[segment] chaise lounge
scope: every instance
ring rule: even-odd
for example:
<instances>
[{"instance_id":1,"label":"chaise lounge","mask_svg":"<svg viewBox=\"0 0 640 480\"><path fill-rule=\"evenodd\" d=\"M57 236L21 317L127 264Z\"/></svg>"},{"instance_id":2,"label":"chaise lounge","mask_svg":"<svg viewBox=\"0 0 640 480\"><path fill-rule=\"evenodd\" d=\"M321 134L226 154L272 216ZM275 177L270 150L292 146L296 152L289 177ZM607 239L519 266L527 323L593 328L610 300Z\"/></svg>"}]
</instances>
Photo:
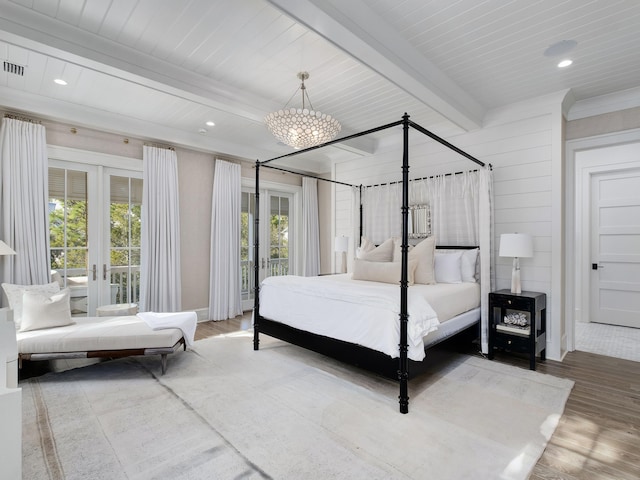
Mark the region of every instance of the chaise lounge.
<instances>
[{"instance_id":1,"label":"chaise lounge","mask_svg":"<svg viewBox=\"0 0 640 480\"><path fill-rule=\"evenodd\" d=\"M30 286L2 284L12 310L15 323L18 355L18 367L22 367L23 360L39 360L81 358L116 358L137 355L161 355L162 374L166 373L167 355L193 344L197 317L196 312L160 313L145 312L135 315L96 317L71 317L68 289L59 290L58 284L54 282L50 284Z\"/></svg>"}]
</instances>

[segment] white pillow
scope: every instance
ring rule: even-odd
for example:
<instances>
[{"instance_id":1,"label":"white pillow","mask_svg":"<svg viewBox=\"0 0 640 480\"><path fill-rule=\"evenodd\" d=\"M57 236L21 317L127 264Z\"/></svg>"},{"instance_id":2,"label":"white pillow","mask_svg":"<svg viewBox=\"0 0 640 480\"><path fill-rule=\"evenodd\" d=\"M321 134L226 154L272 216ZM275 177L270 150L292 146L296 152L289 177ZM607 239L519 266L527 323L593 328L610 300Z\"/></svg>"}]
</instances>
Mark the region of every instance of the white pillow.
<instances>
[{"instance_id":1,"label":"white pillow","mask_svg":"<svg viewBox=\"0 0 640 480\"><path fill-rule=\"evenodd\" d=\"M467 250L463 251L461 259L461 274L463 282L477 282L476 275L478 252L479 254L479 249L475 249Z\"/></svg>"},{"instance_id":2,"label":"white pillow","mask_svg":"<svg viewBox=\"0 0 640 480\"><path fill-rule=\"evenodd\" d=\"M441 253L435 255L435 265L434 269L435 273L435 279L437 283L462 283L461 266L461 262L462 252L453 252L455 253L439 254Z\"/></svg>"},{"instance_id":3,"label":"white pillow","mask_svg":"<svg viewBox=\"0 0 640 480\"><path fill-rule=\"evenodd\" d=\"M2 287L6 295L10 307L13 311L14 322L16 326L16 330L20 329L22 313L23 297L23 293L26 291L48 294L55 293L60 291L60 285L56 282L40 285L21 285L2 283Z\"/></svg>"},{"instance_id":4,"label":"white pillow","mask_svg":"<svg viewBox=\"0 0 640 480\"><path fill-rule=\"evenodd\" d=\"M444 255L461 252L461 272L462 282L476 283L479 277L478 264L477 259L478 261L479 248L467 249L462 250L454 249L447 249L443 251L436 251L436 256Z\"/></svg>"},{"instance_id":5,"label":"white pillow","mask_svg":"<svg viewBox=\"0 0 640 480\"><path fill-rule=\"evenodd\" d=\"M358 259L355 259L352 277L355 280L365 280L386 283L399 284L401 277L401 262L375 262ZM408 267L407 278L409 286L414 284L414 273L417 263L416 261L410 261Z\"/></svg>"},{"instance_id":6,"label":"white pillow","mask_svg":"<svg viewBox=\"0 0 640 480\"><path fill-rule=\"evenodd\" d=\"M23 295L23 305L22 318L20 332L64 326L72 324L70 305L70 293L69 289L64 289L59 292L51 294L46 294L29 291L25 291Z\"/></svg>"},{"instance_id":7,"label":"white pillow","mask_svg":"<svg viewBox=\"0 0 640 480\"><path fill-rule=\"evenodd\" d=\"M373 250L366 252L360 252L359 259L368 261L373 262L391 262L393 257L394 242L392 238L390 238L384 242Z\"/></svg>"}]
</instances>

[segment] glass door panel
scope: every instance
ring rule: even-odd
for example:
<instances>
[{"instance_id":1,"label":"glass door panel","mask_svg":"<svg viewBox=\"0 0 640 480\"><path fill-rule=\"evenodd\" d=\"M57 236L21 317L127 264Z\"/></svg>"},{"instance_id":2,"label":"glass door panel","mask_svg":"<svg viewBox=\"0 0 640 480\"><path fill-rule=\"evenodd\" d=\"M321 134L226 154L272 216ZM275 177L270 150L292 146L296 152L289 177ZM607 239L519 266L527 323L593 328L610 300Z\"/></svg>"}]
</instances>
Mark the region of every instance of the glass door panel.
<instances>
[{"instance_id":1,"label":"glass door panel","mask_svg":"<svg viewBox=\"0 0 640 480\"><path fill-rule=\"evenodd\" d=\"M108 261L104 266L103 280L105 281L102 296L108 298L109 303L137 303L139 299L140 287L140 261L141 227L142 179L111 174L107 171L109 198L109 227L108 231L109 241Z\"/></svg>"},{"instance_id":2,"label":"glass door panel","mask_svg":"<svg viewBox=\"0 0 640 480\"><path fill-rule=\"evenodd\" d=\"M283 196L272 194L269 197L270 206L269 219L269 242L268 249L269 253L268 268L268 276L288 275L289 271L289 210L290 201L288 196Z\"/></svg>"},{"instance_id":3,"label":"glass door panel","mask_svg":"<svg viewBox=\"0 0 640 480\"><path fill-rule=\"evenodd\" d=\"M240 251L241 273L241 293L244 310L251 309L253 305L254 271L253 265L254 245L253 235L254 225L255 193L243 190L241 193L241 247Z\"/></svg>"},{"instance_id":4,"label":"glass door panel","mask_svg":"<svg viewBox=\"0 0 640 480\"><path fill-rule=\"evenodd\" d=\"M59 168L49 168L49 211L50 233L50 265L52 277L52 281L58 281L61 288L68 287L70 291L71 303L71 312L73 316L86 316L89 311L90 283L89 279L93 272L89 267L89 225L88 172Z\"/></svg>"}]
</instances>

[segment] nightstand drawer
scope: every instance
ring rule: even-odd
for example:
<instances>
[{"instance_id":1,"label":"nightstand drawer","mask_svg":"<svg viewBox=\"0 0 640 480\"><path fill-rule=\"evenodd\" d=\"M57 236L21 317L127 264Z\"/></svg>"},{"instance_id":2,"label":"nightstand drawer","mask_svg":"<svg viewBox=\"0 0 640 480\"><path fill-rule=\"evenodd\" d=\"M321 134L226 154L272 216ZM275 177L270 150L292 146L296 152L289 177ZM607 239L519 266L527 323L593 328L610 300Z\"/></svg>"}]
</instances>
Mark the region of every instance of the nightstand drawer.
<instances>
[{"instance_id":1,"label":"nightstand drawer","mask_svg":"<svg viewBox=\"0 0 640 480\"><path fill-rule=\"evenodd\" d=\"M530 310L535 305L535 301L530 298L523 298L512 296L505 296L493 294L492 303L493 307L505 308L509 308L523 310Z\"/></svg>"},{"instance_id":2,"label":"nightstand drawer","mask_svg":"<svg viewBox=\"0 0 640 480\"><path fill-rule=\"evenodd\" d=\"M530 349L530 339L528 336L508 335L498 335L494 340L494 346L508 350L518 352L527 353Z\"/></svg>"}]
</instances>

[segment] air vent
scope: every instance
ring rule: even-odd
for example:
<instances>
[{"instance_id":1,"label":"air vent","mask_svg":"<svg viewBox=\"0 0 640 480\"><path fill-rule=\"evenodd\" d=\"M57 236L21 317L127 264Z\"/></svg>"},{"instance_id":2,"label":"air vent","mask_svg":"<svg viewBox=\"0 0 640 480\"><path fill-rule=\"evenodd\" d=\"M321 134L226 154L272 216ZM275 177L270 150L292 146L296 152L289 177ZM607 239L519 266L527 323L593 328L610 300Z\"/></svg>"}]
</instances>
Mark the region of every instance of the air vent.
<instances>
[{"instance_id":1,"label":"air vent","mask_svg":"<svg viewBox=\"0 0 640 480\"><path fill-rule=\"evenodd\" d=\"M4 72L14 74L19 76L23 76L25 67L24 66L13 63L4 60L3 64Z\"/></svg>"}]
</instances>

